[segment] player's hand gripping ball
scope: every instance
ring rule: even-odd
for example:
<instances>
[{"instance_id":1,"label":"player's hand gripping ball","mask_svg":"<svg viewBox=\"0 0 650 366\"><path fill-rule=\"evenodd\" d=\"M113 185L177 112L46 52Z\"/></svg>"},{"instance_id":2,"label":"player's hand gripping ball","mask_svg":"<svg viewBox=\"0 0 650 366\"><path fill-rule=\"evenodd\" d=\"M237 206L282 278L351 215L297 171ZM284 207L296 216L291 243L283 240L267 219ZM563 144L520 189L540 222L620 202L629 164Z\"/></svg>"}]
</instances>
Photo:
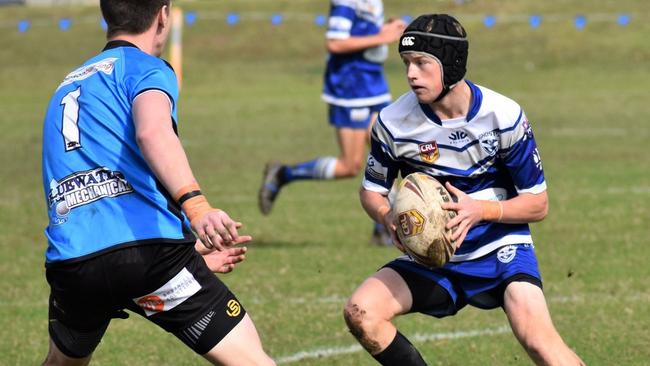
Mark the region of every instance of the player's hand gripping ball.
<instances>
[{"instance_id":1,"label":"player's hand gripping ball","mask_svg":"<svg viewBox=\"0 0 650 366\"><path fill-rule=\"evenodd\" d=\"M394 214L397 235L406 251L416 262L431 268L440 267L447 263L455 252L456 246L451 239L452 230L445 227L448 221L457 214L453 211L441 209L441 202L450 202L452 197L441 183L431 176L421 173L411 173L400 184L392 206L392 210Z\"/></svg>"}]
</instances>

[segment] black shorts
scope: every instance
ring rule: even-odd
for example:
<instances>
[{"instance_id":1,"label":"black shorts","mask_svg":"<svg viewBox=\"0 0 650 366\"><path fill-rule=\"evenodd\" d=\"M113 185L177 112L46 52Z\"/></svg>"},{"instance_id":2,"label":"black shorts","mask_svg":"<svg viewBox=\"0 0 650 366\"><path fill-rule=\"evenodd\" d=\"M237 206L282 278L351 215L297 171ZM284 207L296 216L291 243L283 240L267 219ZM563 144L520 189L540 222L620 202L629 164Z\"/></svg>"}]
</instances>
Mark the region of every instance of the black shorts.
<instances>
[{"instance_id":1,"label":"black shorts","mask_svg":"<svg viewBox=\"0 0 650 366\"><path fill-rule=\"evenodd\" d=\"M49 307L49 329L50 337L60 350L69 357L80 358L90 355L99 343L112 318L124 318L128 316L123 310L128 309L145 317L167 331L172 333L199 354L207 353L240 322L246 312L233 294L207 267L201 256L195 251L193 245L173 244L153 244L120 249L79 262L47 265L46 276L51 288Z\"/></svg>"}]
</instances>

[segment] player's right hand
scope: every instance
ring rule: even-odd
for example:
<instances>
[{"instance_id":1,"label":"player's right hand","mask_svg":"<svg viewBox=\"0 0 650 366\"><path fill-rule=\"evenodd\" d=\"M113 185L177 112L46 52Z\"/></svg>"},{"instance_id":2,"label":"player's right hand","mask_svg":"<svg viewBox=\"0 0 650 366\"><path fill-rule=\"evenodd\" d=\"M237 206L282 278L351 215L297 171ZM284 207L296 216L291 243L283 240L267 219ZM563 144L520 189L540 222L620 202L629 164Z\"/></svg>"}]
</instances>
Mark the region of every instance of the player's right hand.
<instances>
[{"instance_id":1,"label":"player's right hand","mask_svg":"<svg viewBox=\"0 0 650 366\"><path fill-rule=\"evenodd\" d=\"M403 253L406 253L405 249L403 245L400 241L397 235L396 231L397 227L396 224L396 220L394 217L393 212L394 211L390 210L383 216L383 220L382 224L386 227L391 237L393 243L395 247Z\"/></svg>"},{"instance_id":2,"label":"player's right hand","mask_svg":"<svg viewBox=\"0 0 650 366\"><path fill-rule=\"evenodd\" d=\"M253 239L251 236L245 235L240 236L237 229L243 225L231 219L225 211L216 209L207 212L191 221L192 227L205 247L209 249L215 249L222 252L226 247L245 243Z\"/></svg>"},{"instance_id":3,"label":"player's right hand","mask_svg":"<svg viewBox=\"0 0 650 366\"><path fill-rule=\"evenodd\" d=\"M383 25L380 31L380 36L382 36L386 44L394 42L398 40L401 36L407 25L402 19L393 19Z\"/></svg>"}]
</instances>

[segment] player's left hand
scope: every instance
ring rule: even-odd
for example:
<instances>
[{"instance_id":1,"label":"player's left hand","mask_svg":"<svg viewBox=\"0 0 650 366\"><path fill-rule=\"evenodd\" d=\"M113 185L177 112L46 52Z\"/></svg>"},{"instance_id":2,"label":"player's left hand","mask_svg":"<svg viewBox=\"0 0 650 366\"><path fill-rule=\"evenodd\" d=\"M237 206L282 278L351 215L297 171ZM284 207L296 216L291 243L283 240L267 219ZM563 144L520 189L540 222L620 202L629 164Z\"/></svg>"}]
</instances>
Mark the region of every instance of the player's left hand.
<instances>
[{"instance_id":1,"label":"player's left hand","mask_svg":"<svg viewBox=\"0 0 650 366\"><path fill-rule=\"evenodd\" d=\"M245 254L247 251L247 247L230 247L220 251L215 249L211 250L207 249L198 241L195 245L196 250L202 255L203 259L210 270L215 273L228 273L234 270L236 264L245 260Z\"/></svg>"},{"instance_id":2,"label":"player's left hand","mask_svg":"<svg viewBox=\"0 0 650 366\"><path fill-rule=\"evenodd\" d=\"M479 202L475 200L465 193L452 185L448 181L445 185L447 189L452 195L456 197L456 202L447 202L440 204L443 209L456 211L457 215L447 223L446 227L453 230L451 238L456 244L457 249L462 244L470 228L472 227L482 220L482 207Z\"/></svg>"}]
</instances>

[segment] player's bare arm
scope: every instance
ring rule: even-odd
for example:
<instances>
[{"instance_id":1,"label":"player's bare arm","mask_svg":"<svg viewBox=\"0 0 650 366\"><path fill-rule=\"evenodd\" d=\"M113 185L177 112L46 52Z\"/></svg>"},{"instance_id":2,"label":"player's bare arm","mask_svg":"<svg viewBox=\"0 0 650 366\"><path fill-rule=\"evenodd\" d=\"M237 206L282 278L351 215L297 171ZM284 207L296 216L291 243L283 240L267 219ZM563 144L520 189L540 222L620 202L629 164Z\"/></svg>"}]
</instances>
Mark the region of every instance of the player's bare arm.
<instances>
[{"instance_id":1,"label":"player's bare arm","mask_svg":"<svg viewBox=\"0 0 650 366\"><path fill-rule=\"evenodd\" d=\"M400 251L404 252L402 245L397 237L395 221L392 212L390 203L386 196L374 191L366 190L363 186L360 190L360 199L362 206L369 216L375 221L383 224L388 229L394 244Z\"/></svg>"},{"instance_id":2,"label":"player's bare arm","mask_svg":"<svg viewBox=\"0 0 650 366\"><path fill-rule=\"evenodd\" d=\"M527 223L540 221L544 219L548 211L548 199L546 191L537 194L525 193L504 201L496 201L476 200L454 186L447 182L446 187L450 193L456 197L457 202L442 203L441 207L445 209L452 210L457 212L457 216L448 222L447 228L457 227L452 236L452 240L456 241L458 246L462 243L469 229L481 221L490 221L508 223Z\"/></svg>"},{"instance_id":3,"label":"player's bare arm","mask_svg":"<svg viewBox=\"0 0 650 366\"><path fill-rule=\"evenodd\" d=\"M333 53L349 53L361 51L369 48L391 43L398 40L406 26L406 23L400 19L395 19L382 26L380 33L371 36L355 37L351 37L344 39L328 39L326 45L328 52Z\"/></svg>"},{"instance_id":4,"label":"player's bare arm","mask_svg":"<svg viewBox=\"0 0 650 366\"><path fill-rule=\"evenodd\" d=\"M182 207L191 222L192 227L206 247L222 250L227 246L242 243L251 240L251 236L242 236L238 234L236 222L229 217L224 211L212 208L201 194L180 141L174 131L171 117L171 107L168 97L163 93L151 91L138 95L133 104L133 118L136 129L136 139L145 159L157 177L169 192L173 194L176 199L182 200Z\"/></svg>"}]
</instances>

